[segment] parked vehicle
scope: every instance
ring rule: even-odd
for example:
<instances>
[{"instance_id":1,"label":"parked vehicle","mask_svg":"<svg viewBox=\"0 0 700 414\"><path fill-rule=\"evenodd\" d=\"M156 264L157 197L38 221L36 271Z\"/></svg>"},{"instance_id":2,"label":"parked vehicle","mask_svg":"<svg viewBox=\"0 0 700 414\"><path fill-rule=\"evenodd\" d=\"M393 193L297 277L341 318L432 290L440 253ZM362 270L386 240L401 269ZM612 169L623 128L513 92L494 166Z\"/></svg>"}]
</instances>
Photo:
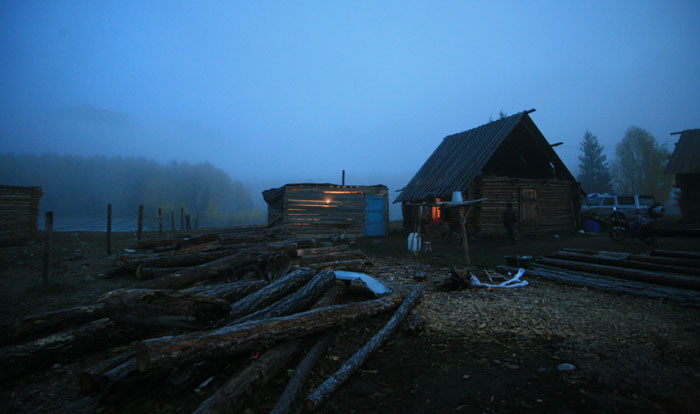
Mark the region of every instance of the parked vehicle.
<instances>
[{"instance_id":1,"label":"parked vehicle","mask_svg":"<svg viewBox=\"0 0 700 414\"><path fill-rule=\"evenodd\" d=\"M630 221L620 212L614 210L610 217L611 225L609 232L609 236L612 240L619 241L625 240L628 237L639 238L646 243L651 244L655 241L651 224L648 220L643 219L640 215L637 215L635 220Z\"/></svg>"},{"instance_id":2,"label":"parked vehicle","mask_svg":"<svg viewBox=\"0 0 700 414\"><path fill-rule=\"evenodd\" d=\"M664 206L656 201L653 196L647 195L621 195L604 193L604 194L593 193L588 195L583 201L581 209L582 213L585 216L597 218L604 221L610 221L612 213L616 212L623 218L628 219L632 219L637 216L653 219L661 218L665 212Z\"/></svg>"}]
</instances>

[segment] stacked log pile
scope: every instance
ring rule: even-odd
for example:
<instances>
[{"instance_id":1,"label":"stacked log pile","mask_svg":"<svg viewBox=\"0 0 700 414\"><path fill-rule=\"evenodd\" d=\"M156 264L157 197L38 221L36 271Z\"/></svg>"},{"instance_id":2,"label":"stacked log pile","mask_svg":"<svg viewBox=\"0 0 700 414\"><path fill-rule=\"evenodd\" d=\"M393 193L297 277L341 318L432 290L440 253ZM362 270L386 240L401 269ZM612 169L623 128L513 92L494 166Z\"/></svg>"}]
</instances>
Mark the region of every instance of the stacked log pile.
<instances>
[{"instance_id":1,"label":"stacked log pile","mask_svg":"<svg viewBox=\"0 0 700 414\"><path fill-rule=\"evenodd\" d=\"M562 283L605 291L667 300L690 306L700 306L700 254L691 252L653 250L647 254L632 254L581 249L563 249L546 257L537 259L525 273ZM504 270L514 270L504 266Z\"/></svg>"},{"instance_id":2,"label":"stacked log pile","mask_svg":"<svg viewBox=\"0 0 700 414\"><path fill-rule=\"evenodd\" d=\"M157 390L180 394L217 378L228 378L217 392L204 399L196 412L229 412L237 410L255 388L293 367L296 356L309 349L313 359L306 358L281 400L277 412L288 412L300 400L306 375L330 342L338 328L399 308L386 326L348 362L349 366L330 380L333 385L316 390L306 404L316 407L376 350L397 327L419 298L421 292L419 288L404 300L401 295L391 293L375 299L349 302L344 293L348 283L336 279L333 269L359 270L365 268L367 261L362 253L347 246L315 247L311 242L288 239L282 233L266 229L261 236L245 231L186 239L149 240L140 242L141 252L119 260L120 273L144 274L146 269L172 269L150 280L136 280L133 286L109 292L98 303L29 317L1 328L3 342L0 351L0 381L5 382L61 364L69 364L87 355L98 362L86 367L75 381L80 384L83 398L65 409L110 407Z\"/></svg>"}]
</instances>

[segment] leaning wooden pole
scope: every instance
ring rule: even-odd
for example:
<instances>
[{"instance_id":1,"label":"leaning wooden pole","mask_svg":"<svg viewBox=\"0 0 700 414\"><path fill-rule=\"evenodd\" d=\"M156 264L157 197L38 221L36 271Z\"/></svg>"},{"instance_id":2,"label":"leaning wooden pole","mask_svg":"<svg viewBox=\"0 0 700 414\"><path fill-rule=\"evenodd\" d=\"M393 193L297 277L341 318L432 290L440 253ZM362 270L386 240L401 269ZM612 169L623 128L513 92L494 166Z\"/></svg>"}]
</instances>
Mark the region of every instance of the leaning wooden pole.
<instances>
[{"instance_id":1,"label":"leaning wooden pole","mask_svg":"<svg viewBox=\"0 0 700 414\"><path fill-rule=\"evenodd\" d=\"M465 260L467 266L471 265L467 233L466 228L466 220L468 213L465 207L461 207L460 210L460 227L463 245Z\"/></svg>"},{"instance_id":2,"label":"leaning wooden pole","mask_svg":"<svg viewBox=\"0 0 700 414\"><path fill-rule=\"evenodd\" d=\"M328 397L332 393L348 380L353 373L357 371L371 355L375 351L393 334L417 302L422 292L422 285L417 285L403 302L396 312L383 328L348 360L343 365L339 370L320 385L307 397L305 404L308 410L312 411L319 407Z\"/></svg>"}]
</instances>

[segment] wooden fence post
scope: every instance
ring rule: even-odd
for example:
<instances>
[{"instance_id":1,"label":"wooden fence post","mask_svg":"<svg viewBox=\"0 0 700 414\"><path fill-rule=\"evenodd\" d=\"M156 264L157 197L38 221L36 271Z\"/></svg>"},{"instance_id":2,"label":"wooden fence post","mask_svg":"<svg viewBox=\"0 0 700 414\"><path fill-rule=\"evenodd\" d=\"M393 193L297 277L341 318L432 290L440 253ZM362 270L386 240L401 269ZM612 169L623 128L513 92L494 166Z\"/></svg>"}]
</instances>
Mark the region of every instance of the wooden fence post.
<instances>
[{"instance_id":1,"label":"wooden fence post","mask_svg":"<svg viewBox=\"0 0 700 414\"><path fill-rule=\"evenodd\" d=\"M163 230L163 224L162 213L162 209L160 208L158 208L158 216L159 234L161 234L162 236Z\"/></svg>"},{"instance_id":2,"label":"wooden fence post","mask_svg":"<svg viewBox=\"0 0 700 414\"><path fill-rule=\"evenodd\" d=\"M185 217L186 225L186 229L189 230L191 229L190 214L186 214Z\"/></svg>"},{"instance_id":3,"label":"wooden fence post","mask_svg":"<svg viewBox=\"0 0 700 414\"><path fill-rule=\"evenodd\" d=\"M181 231L184 230L184 209L185 208L181 207L181 225L180 229Z\"/></svg>"},{"instance_id":4,"label":"wooden fence post","mask_svg":"<svg viewBox=\"0 0 700 414\"><path fill-rule=\"evenodd\" d=\"M51 276L52 248L52 243L53 227L54 217L53 212L45 212L45 253L44 262L43 285L44 287L48 287Z\"/></svg>"},{"instance_id":5,"label":"wooden fence post","mask_svg":"<svg viewBox=\"0 0 700 414\"><path fill-rule=\"evenodd\" d=\"M108 203L107 208L107 231L106 250L106 254L109 255L111 254L111 237L112 205Z\"/></svg>"},{"instance_id":6,"label":"wooden fence post","mask_svg":"<svg viewBox=\"0 0 700 414\"><path fill-rule=\"evenodd\" d=\"M137 240L141 240L142 236L143 226L143 215L144 207L143 205L139 205L138 210L138 221L137 236Z\"/></svg>"},{"instance_id":7,"label":"wooden fence post","mask_svg":"<svg viewBox=\"0 0 700 414\"><path fill-rule=\"evenodd\" d=\"M198 229L199 215L197 212L195 219L194 224L195 229Z\"/></svg>"},{"instance_id":8,"label":"wooden fence post","mask_svg":"<svg viewBox=\"0 0 700 414\"><path fill-rule=\"evenodd\" d=\"M174 234L175 230L175 226L174 213L171 209L171 230Z\"/></svg>"}]
</instances>

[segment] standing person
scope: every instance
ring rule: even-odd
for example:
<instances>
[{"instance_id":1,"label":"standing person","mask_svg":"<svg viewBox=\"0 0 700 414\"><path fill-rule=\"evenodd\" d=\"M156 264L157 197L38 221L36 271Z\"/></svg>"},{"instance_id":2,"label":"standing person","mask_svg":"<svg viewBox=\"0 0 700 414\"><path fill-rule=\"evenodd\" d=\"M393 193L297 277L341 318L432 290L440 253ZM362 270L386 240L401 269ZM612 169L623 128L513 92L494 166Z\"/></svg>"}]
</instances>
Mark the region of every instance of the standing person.
<instances>
[{"instance_id":1,"label":"standing person","mask_svg":"<svg viewBox=\"0 0 700 414\"><path fill-rule=\"evenodd\" d=\"M517 223L517 217L513 207L512 203L507 203L507 209L503 216L504 226L507 232L510 241L512 245L515 245L514 230L513 226Z\"/></svg>"}]
</instances>

